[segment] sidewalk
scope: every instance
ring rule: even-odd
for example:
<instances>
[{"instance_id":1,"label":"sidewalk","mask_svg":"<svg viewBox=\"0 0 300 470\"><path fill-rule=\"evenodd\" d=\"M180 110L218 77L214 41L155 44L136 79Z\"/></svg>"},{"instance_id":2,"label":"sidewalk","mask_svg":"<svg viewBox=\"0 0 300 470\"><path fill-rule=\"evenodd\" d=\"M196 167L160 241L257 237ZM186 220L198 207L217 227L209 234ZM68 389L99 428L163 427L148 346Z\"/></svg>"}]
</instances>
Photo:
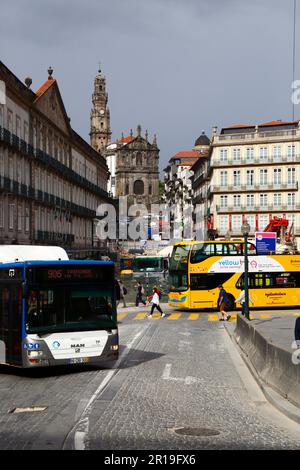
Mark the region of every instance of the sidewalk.
<instances>
[{"instance_id":1,"label":"sidewalk","mask_svg":"<svg viewBox=\"0 0 300 470\"><path fill-rule=\"evenodd\" d=\"M232 325L225 324L226 329L239 348L243 358L265 394L269 401L289 417L294 420L300 423L300 352L293 348L295 319L297 318L297 310L294 315L286 313L278 314L273 314L270 318L262 320L256 319L249 321L240 314L237 317L237 322L234 330Z\"/></svg>"}]
</instances>

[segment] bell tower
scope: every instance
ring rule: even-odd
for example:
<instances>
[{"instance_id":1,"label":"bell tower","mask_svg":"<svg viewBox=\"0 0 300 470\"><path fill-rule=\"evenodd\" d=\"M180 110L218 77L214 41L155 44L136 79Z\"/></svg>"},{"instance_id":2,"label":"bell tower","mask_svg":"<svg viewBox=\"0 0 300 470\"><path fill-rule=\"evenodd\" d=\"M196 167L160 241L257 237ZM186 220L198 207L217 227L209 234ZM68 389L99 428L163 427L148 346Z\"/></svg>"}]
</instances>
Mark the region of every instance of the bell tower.
<instances>
[{"instance_id":1,"label":"bell tower","mask_svg":"<svg viewBox=\"0 0 300 470\"><path fill-rule=\"evenodd\" d=\"M106 81L105 77L101 71L100 66L98 72L98 73L95 79L94 84L94 91L92 98L93 107L91 111L91 115L90 119L91 125L90 137L91 145L94 149L100 152L104 151L109 143L111 138L110 119L110 112L107 106L108 100L108 95L106 91Z\"/></svg>"}]
</instances>

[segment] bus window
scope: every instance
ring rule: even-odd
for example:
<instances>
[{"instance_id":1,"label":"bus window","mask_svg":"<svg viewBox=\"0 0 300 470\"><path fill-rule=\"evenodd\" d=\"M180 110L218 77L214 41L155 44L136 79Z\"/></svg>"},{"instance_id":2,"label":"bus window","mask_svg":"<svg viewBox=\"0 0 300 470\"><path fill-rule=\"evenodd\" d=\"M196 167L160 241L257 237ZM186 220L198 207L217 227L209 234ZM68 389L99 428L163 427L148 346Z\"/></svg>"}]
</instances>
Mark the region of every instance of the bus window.
<instances>
[{"instance_id":1,"label":"bus window","mask_svg":"<svg viewBox=\"0 0 300 470\"><path fill-rule=\"evenodd\" d=\"M180 272L174 272L169 274L169 284L170 288L168 288L172 291L186 291L188 288L188 277L186 272L182 272L178 271Z\"/></svg>"},{"instance_id":2,"label":"bus window","mask_svg":"<svg viewBox=\"0 0 300 470\"><path fill-rule=\"evenodd\" d=\"M170 260L170 264L169 269L171 270L175 270L182 269L187 270L188 258L189 251L190 249L190 245L178 245L174 247L172 255Z\"/></svg>"},{"instance_id":3,"label":"bus window","mask_svg":"<svg viewBox=\"0 0 300 470\"><path fill-rule=\"evenodd\" d=\"M249 273L249 288L253 289L264 288L293 288L300 287L300 273L295 272L291 273ZM240 289L243 288L244 282L244 273L240 278L236 284L236 287Z\"/></svg>"},{"instance_id":4,"label":"bus window","mask_svg":"<svg viewBox=\"0 0 300 470\"><path fill-rule=\"evenodd\" d=\"M202 261L208 257L216 255L215 254L215 243L206 243L202 244L197 244L192 246L191 256L190 261L192 263L197 263Z\"/></svg>"},{"instance_id":5,"label":"bus window","mask_svg":"<svg viewBox=\"0 0 300 470\"><path fill-rule=\"evenodd\" d=\"M232 277L232 273L208 273L204 274L191 274L191 287L190 285L191 290L209 290L217 288L219 285L224 283L229 279Z\"/></svg>"}]
</instances>

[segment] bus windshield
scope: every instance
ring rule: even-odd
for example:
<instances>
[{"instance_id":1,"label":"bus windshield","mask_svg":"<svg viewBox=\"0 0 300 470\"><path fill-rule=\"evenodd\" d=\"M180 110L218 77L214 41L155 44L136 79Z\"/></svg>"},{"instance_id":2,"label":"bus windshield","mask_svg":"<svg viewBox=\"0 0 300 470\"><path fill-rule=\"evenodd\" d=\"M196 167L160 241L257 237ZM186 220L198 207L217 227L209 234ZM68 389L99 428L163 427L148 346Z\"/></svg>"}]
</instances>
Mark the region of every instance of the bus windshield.
<instances>
[{"instance_id":1,"label":"bus windshield","mask_svg":"<svg viewBox=\"0 0 300 470\"><path fill-rule=\"evenodd\" d=\"M133 270L136 271L160 271L163 269L162 266L162 259L153 257L154 258L136 258L133 263Z\"/></svg>"},{"instance_id":2,"label":"bus windshield","mask_svg":"<svg viewBox=\"0 0 300 470\"><path fill-rule=\"evenodd\" d=\"M188 261L188 257L190 248L190 245L178 245L174 247L172 255L170 261L170 271L175 270L183 270L187 272Z\"/></svg>"},{"instance_id":3,"label":"bus windshield","mask_svg":"<svg viewBox=\"0 0 300 470\"><path fill-rule=\"evenodd\" d=\"M117 328L113 305L114 300L113 289L102 288L97 286L77 286L73 287L53 286L53 285L48 288L43 287L40 289L30 289L27 296L26 317L25 321L27 334L35 334L72 331L81 331Z\"/></svg>"},{"instance_id":4,"label":"bus windshield","mask_svg":"<svg viewBox=\"0 0 300 470\"><path fill-rule=\"evenodd\" d=\"M25 325L27 333L44 333L74 331L84 331L117 328L114 288L114 270L113 265L50 265L48 266L34 266L29 268L27 272L28 285L26 298Z\"/></svg>"}]
</instances>

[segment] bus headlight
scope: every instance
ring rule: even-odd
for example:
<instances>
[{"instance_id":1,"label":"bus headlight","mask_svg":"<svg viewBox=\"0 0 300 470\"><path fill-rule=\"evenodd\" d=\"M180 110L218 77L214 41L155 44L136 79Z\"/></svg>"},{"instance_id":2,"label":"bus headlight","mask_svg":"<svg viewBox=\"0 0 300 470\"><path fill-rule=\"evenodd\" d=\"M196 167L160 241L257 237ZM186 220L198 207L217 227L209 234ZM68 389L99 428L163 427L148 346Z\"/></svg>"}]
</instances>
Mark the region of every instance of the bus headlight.
<instances>
[{"instance_id":1,"label":"bus headlight","mask_svg":"<svg viewBox=\"0 0 300 470\"><path fill-rule=\"evenodd\" d=\"M33 358L38 357L43 355L43 351L37 350L39 351L35 350L28 350L27 353L30 358Z\"/></svg>"},{"instance_id":2,"label":"bus headlight","mask_svg":"<svg viewBox=\"0 0 300 470\"><path fill-rule=\"evenodd\" d=\"M111 345L111 350L117 351L119 348L119 346L117 345Z\"/></svg>"}]
</instances>

